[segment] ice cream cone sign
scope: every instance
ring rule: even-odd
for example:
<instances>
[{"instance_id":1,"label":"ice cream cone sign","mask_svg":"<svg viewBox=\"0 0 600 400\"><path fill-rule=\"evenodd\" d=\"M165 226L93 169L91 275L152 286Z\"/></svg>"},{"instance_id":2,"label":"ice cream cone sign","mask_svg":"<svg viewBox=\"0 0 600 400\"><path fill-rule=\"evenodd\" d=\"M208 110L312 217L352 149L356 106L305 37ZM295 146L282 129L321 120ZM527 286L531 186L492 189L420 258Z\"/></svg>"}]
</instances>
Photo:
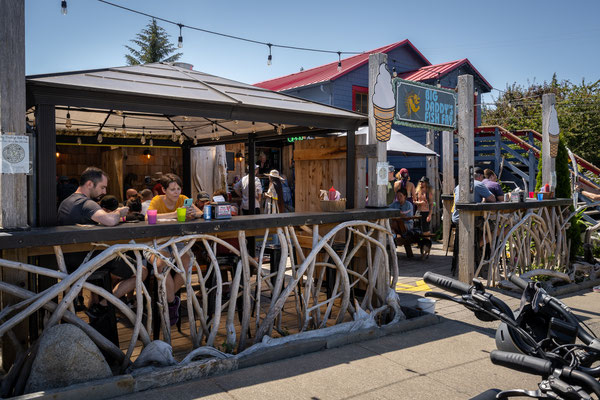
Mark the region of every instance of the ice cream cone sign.
<instances>
[{"instance_id":1,"label":"ice cream cone sign","mask_svg":"<svg viewBox=\"0 0 600 400\"><path fill-rule=\"evenodd\" d=\"M548 116L548 128L550 147L550 156L554 158L557 156L559 137L560 130L558 122L557 113L554 105L552 104L550 112Z\"/></svg>"},{"instance_id":2,"label":"ice cream cone sign","mask_svg":"<svg viewBox=\"0 0 600 400\"><path fill-rule=\"evenodd\" d=\"M393 118L394 120L395 102L391 79L391 75L387 69L386 63L379 64L379 72L377 76L372 99L374 116L376 121L376 139L382 142L386 142L390 140Z\"/></svg>"}]
</instances>

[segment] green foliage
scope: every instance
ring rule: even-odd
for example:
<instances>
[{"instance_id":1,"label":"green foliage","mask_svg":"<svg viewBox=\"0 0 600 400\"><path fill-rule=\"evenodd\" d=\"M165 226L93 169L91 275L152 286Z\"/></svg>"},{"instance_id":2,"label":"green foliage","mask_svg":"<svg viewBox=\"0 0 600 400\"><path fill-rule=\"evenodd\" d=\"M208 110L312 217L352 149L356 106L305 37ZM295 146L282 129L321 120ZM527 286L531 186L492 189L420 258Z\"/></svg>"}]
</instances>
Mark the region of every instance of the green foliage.
<instances>
[{"instance_id":1,"label":"green foliage","mask_svg":"<svg viewBox=\"0 0 600 400\"><path fill-rule=\"evenodd\" d=\"M156 20L152 19L142 31L136 35L136 39L129 40L140 48L138 50L126 45L125 47L129 50L130 54L126 54L125 57L128 65L135 65L162 62L174 62L180 59L182 53L171 54L178 48L168 40L170 37L165 30L157 24Z\"/></svg>"},{"instance_id":2,"label":"green foliage","mask_svg":"<svg viewBox=\"0 0 600 400\"><path fill-rule=\"evenodd\" d=\"M542 133L541 105L542 95L546 93L554 93L556 97L556 106L561 134L567 147L577 154L593 164L600 165L600 112L600 80L590 84L583 81L578 85L574 84L567 80L559 82L555 74L551 81L540 84L534 82L524 86L512 84L495 100L493 106L487 106L483 108L482 119L484 125L500 125L510 130L532 129Z\"/></svg>"}]
</instances>

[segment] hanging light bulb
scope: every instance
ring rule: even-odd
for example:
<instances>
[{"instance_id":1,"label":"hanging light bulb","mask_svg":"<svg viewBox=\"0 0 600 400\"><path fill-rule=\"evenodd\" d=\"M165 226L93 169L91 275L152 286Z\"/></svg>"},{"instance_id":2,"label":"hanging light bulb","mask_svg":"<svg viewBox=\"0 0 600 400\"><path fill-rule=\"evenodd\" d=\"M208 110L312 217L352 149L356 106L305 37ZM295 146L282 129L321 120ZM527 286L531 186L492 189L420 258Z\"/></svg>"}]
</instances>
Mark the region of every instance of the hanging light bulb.
<instances>
[{"instance_id":1,"label":"hanging light bulb","mask_svg":"<svg viewBox=\"0 0 600 400\"><path fill-rule=\"evenodd\" d=\"M60 153L57 147L56 152L56 158L59 158L60 157Z\"/></svg>"},{"instance_id":2,"label":"hanging light bulb","mask_svg":"<svg viewBox=\"0 0 600 400\"><path fill-rule=\"evenodd\" d=\"M150 160L152 154L151 153L149 149L145 149L147 150L144 150L143 155L145 155L149 161L149 158Z\"/></svg>"},{"instance_id":3,"label":"hanging light bulb","mask_svg":"<svg viewBox=\"0 0 600 400\"><path fill-rule=\"evenodd\" d=\"M256 133L256 130L255 123L256 122L252 121L252 133Z\"/></svg>"},{"instance_id":4,"label":"hanging light bulb","mask_svg":"<svg viewBox=\"0 0 600 400\"><path fill-rule=\"evenodd\" d=\"M80 137L77 137L77 144L80 145L82 144L82 141Z\"/></svg>"},{"instance_id":5,"label":"hanging light bulb","mask_svg":"<svg viewBox=\"0 0 600 400\"><path fill-rule=\"evenodd\" d=\"M339 51L336 53L338 54L338 58L337 71L340 72L342 71L341 54L341 52Z\"/></svg>"},{"instance_id":6,"label":"hanging light bulb","mask_svg":"<svg viewBox=\"0 0 600 400\"><path fill-rule=\"evenodd\" d=\"M103 139L103 137L101 133L100 132L97 136L97 141L98 143L102 143Z\"/></svg>"},{"instance_id":7,"label":"hanging light bulb","mask_svg":"<svg viewBox=\"0 0 600 400\"><path fill-rule=\"evenodd\" d=\"M121 132L123 136L126 136L127 132L125 124L125 116L123 116L122 131L123 132Z\"/></svg>"},{"instance_id":8,"label":"hanging light bulb","mask_svg":"<svg viewBox=\"0 0 600 400\"><path fill-rule=\"evenodd\" d=\"M280 123L277 127L277 134L280 135L283 133L283 129L281 124Z\"/></svg>"},{"instance_id":9,"label":"hanging light bulb","mask_svg":"<svg viewBox=\"0 0 600 400\"><path fill-rule=\"evenodd\" d=\"M175 132L175 128L173 126L172 130L172 134L171 139L174 143L175 142L177 141L177 136Z\"/></svg>"},{"instance_id":10,"label":"hanging light bulb","mask_svg":"<svg viewBox=\"0 0 600 400\"><path fill-rule=\"evenodd\" d=\"M140 141L142 145L146 144L146 139L144 134L143 133L140 139Z\"/></svg>"},{"instance_id":11,"label":"hanging light bulb","mask_svg":"<svg viewBox=\"0 0 600 400\"><path fill-rule=\"evenodd\" d=\"M115 113L116 115L121 116L123 115L123 111L119 110L116 110Z\"/></svg>"},{"instance_id":12,"label":"hanging light bulb","mask_svg":"<svg viewBox=\"0 0 600 400\"><path fill-rule=\"evenodd\" d=\"M398 74L397 73L396 68L397 67L393 66L393 72L392 74L394 78L396 78Z\"/></svg>"},{"instance_id":13,"label":"hanging light bulb","mask_svg":"<svg viewBox=\"0 0 600 400\"><path fill-rule=\"evenodd\" d=\"M217 130L217 125L214 121L212 124L212 129L213 131Z\"/></svg>"},{"instance_id":14,"label":"hanging light bulb","mask_svg":"<svg viewBox=\"0 0 600 400\"><path fill-rule=\"evenodd\" d=\"M269 49L269 52L267 61L267 65L270 66L272 65L272 56L271 52L272 44L268 43L267 45Z\"/></svg>"},{"instance_id":15,"label":"hanging light bulb","mask_svg":"<svg viewBox=\"0 0 600 400\"><path fill-rule=\"evenodd\" d=\"M193 141L193 145L196 146L198 143L197 138L194 137Z\"/></svg>"},{"instance_id":16,"label":"hanging light bulb","mask_svg":"<svg viewBox=\"0 0 600 400\"><path fill-rule=\"evenodd\" d=\"M66 116L65 126L68 130L69 129L72 127L72 123L70 113L70 107L68 107L68 110Z\"/></svg>"},{"instance_id":17,"label":"hanging light bulb","mask_svg":"<svg viewBox=\"0 0 600 400\"><path fill-rule=\"evenodd\" d=\"M182 134L179 138L179 144L183 144L185 139L183 135Z\"/></svg>"},{"instance_id":18,"label":"hanging light bulb","mask_svg":"<svg viewBox=\"0 0 600 400\"><path fill-rule=\"evenodd\" d=\"M153 139L150 139L149 144L152 148L153 145Z\"/></svg>"},{"instance_id":19,"label":"hanging light bulb","mask_svg":"<svg viewBox=\"0 0 600 400\"><path fill-rule=\"evenodd\" d=\"M238 120L234 120L234 124L237 125L239 124L239 121Z\"/></svg>"},{"instance_id":20,"label":"hanging light bulb","mask_svg":"<svg viewBox=\"0 0 600 400\"><path fill-rule=\"evenodd\" d=\"M182 30L183 24L178 24L180 31L180 32L178 40L178 48L182 48L183 47L183 43Z\"/></svg>"},{"instance_id":21,"label":"hanging light bulb","mask_svg":"<svg viewBox=\"0 0 600 400\"><path fill-rule=\"evenodd\" d=\"M67 2L66 0L62 0L61 3L61 11L62 15L67 15Z\"/></svg>"}]
</instances>

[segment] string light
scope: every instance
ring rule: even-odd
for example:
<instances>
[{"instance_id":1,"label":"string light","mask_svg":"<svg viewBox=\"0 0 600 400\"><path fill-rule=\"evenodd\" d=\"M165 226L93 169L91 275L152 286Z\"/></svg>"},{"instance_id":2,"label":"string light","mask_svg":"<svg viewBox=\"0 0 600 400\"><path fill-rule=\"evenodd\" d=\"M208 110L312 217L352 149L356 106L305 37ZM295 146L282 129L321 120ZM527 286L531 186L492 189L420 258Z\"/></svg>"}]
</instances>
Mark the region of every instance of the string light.
<instances>
[{"instance_id":1,"label":"string light","mask_svg":"<svg viewBox=\"0 0 600 400\"><path fill-rule=\"evenodd\" d=\"M121 116L123 115L123 111L119 110L117 110L115 111L116 115Z\"/></svg>"},{"instance_id":2,"label":"string light","mask_svg":"<svg viewBox=\"0 0 600 400\"><path fill-rule=\"evenodd\" d=\"M68 130L69 129L72 127L72 123L70 113L70 107L68 107L68 110L66 116L65 126Z\"/></svg>"},{"instance_id":3,"label":"string light","mask_svg":"<svg viewBox=\"0 0 600 400\"><path fill-rule=\"evenodd\" d=\"M152 155L150 150L149 149L145 149L147 150L144 150L143 155L145 155L149 161L150 157L151 159L151 155Z\"/></svg>"},{"instance_id":4,"label":"string light","mask_svg":"<svg viewBox=\"0 0 600 400\"><path fill-rule=\"evenodd\" d=\"M338 58L337 71L340 72L342 71L341 54L341 52L339 51L336 53L338 54Z\"/></svg>"},{"instance_id":5,"label":"string light","mask_svg":"<svg viewBox=\"0 0 600 400\"><path fill-rule=\"evenodd\" d=\"M123 116L122 131L123 132L121 132L123 136L126 136L127 132L126 129L125 120L125 116Z\"/></svg>"},{"instance_id":6,"label":"string light","mask_svg":"<svg viewBox=\"0 0 600 400\"><path fill-rule=\"evenodd\" d=\"M150 147L153 147L153 139L150 139L149 143Z\"/></svg>"},{"instance_id":7,"label":"string light","mask_svg":"<svg viewBox=\"0 0 600 400\"><path fill-rule=\"evenodd\" d=\"M144 145L146 144L146 138L144 132L142 132L142 135L140 139L141 144Z\"/></svg>"},{"instance_id":8,"label":"string light","mask_svg":"<svg viewBox=\"0 0 600 400\"><path fill-rule=\"evenodd\" d=\"M267 60L267 66L271 66L272 64L272 56L271 52L272 48L272 44L270 43L267 44L267 45L269 49L269 52Z\"/></svg>"},{"instance_id":9,"label":"string light","mask_svg":"<svg viewBox=\"0 0 600 400\"><path fill-rule=\"evenodd\" d=\"M256 130L255 123L256 122L252 121L252 133L256 133Z\"/></svg>"},{"instance_id":10,"label":"string light","mask_svg":"<svg viewBox=\"0 0 600 400\"><path fill-rule=\"evenodd\" d=\"M178 24L180 31L179 37L178 40L178 48L182 48L183 46L183 44L182 29L184 25L182 24Z\"/></svg>"},{"instance_id":11,"label":"string light","mask_svg":"<svg viewBox=\"0 0 600 400\"><path fill-rule=\"evenodd\" d=\"M97 141L98 143L102 143L103 139L103 137L101 133L98 133L97 137Z\"/></svg>"},{"instance_id":12,"label":"string light","mask_svg":"<svg viewBox=\"0 0 600 400\"><path fill-rule=\"evenodd\" d=\"M182 134L179 138L179 144L183 145L181 144L183 144L185 139L183 135Z\"/></svg>"},{"instance_id":13,"label":"string light","mask_svg":"<svg viewBox=\"0 0 600 400\"><path fill-rule=\"evenodd\" d=\"M67 15L68 10L67 9L67 2L66 0L62 0L61 3L61 11L62 15Z\"/></svg>"},{"instance_id":14,"label":"string light","mask_svg":"<svg viewBox=\"0 0 600 400\"><path fill-rule=\"evenodd\" d=\"M83 144L82 143L81 137L77 137L77 144L79 145Z\"/></svg>"},{"instance_id":15,"label":"string light","mask_svg":"<svg viewBox=\"0 0 600 400\"><path fill-rule=\"evenodd\" d=\"M193 140L193 144L195 147L198 143L197 139L195 136Z\"/></svg>"},{"instance_id":16,"label":"string light","mask_svg":"<svg viewBox=\"0 0 600 400\"><path fill-rule=\"evenodd\" d=\"M173 126L172 130L172 134L171 139L174 143L175 142L177 141L177 136L175 132L175 128Z\"/></svg>"},{"instance_id":17,"label":"string light","mask_svg":"<svg viewBox=\"0 0 600 400\"><path fill-rule=\"evenodd\" d=\"M277 134L280 135L283 133L283 128L281 124L279 124L276 129L277 130Z\"/></svg>"},{"instance_id":18,"label":"string light","mask_svg":"<svg viewBox=\"0 0 600 400\"><path fill-rule=\"evenodd\" d=\"M394 65L392 70L393 72L392 74L394 78L396 78L398 74L397 73L396 68Z\"/></svg>"},{"instance_id":19,"label":"string light","mask_svg":"<svg viewBox=\"0 0 600 400\"><path fill-rule=\"evenodd\" d=\"M341 54L351 54L355 55L364 53L364 51L360 52L350 51L337 51L322 49L286 45L282 44L275 44L223 33L192 26L189 26L133 9L105 0L98 0L99 2L130 12L145 16L157 20L180 27L180 34L183 27L193 30L227 38L257 44L265 45L269 47L269 55L267 64L270 65L272 61L271 48L276 47L293 50L313 52L333 54L338 54L341 59ZM182 45L182 37L181 35L179 43ZM338 66L342 63L339 61Z\"/></svg>"}]
</instances>

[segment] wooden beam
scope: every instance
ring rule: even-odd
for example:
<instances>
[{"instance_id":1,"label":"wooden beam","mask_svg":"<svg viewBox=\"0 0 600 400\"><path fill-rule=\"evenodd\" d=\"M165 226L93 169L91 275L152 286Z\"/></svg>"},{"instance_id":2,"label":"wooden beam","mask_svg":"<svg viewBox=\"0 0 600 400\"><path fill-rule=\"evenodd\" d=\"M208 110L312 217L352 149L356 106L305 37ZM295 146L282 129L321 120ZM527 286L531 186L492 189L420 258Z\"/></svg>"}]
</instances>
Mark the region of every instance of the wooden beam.
<instances>
[{"instance_id":1,"label":"wooden beam","mask_svg":"<svg viewBox=\"0 0 600 400\"><path fill-rule=\"evenodd\" d=\"M40 104L36 106L36 173L37 193L42 195L35 199L37 204L37 222L38 226L52 226L57 224L57 205L55 201L57 195L56 190L56 142L55 119L55 109L54 105Z\"/></svg>"},{"instance_id":2,"label":"wooden beam","mask_svg":"<svg viewBox=\"0 0 600 400\"><path fill-rule=\"evenodd\" d=\"M452 195L455 186L454 173L454 136L453 132L443 130L442 135L443 174L443 195ZM443 242L444 250L447 250L451 227L451 216L452 200L443 200Z\"/></svg>"},{"instance_id":3,"label":"wooden beam","mask_svg":"<svg viewBox=\"0 0 600 400\"><path fill-rule=\"evenodd\" d=\"M356 178L356 189L355 208L365 208L367 192L367 183L366 179L367 175L367 155L361 155L361 149L366 148L371 148L371 146L365 144L367 140L367 134L356 135L357 145ZM373 150L377 150L374 146Z\"/></svg>"},{"instance_id":4,"label":"wooden beam","mask_svg":"<svg viewBox=\"0 0 600 400\"><path fill-rule=\"evenodd\" d=\"M379 73L379 68L381 64L387 64L387 54L379 53L369 55L369 110L368 117L369 123L368 144L372 145L376 145L377 151L376 157L368 158L368 187L369 207L386 207L387 184L377 185L377 162L387 162L387 147L385 142L378 141L376 138L377 130L373 104L371 99L374 93L375 87Z\"/></svg>"},{"instance_id":5,"label":"wooden beam","mask_svg":"<svg viewBox=\"0 0 600 400\"><path fill-rule=\"evenodd\" d=\"M473 99L473 75L460 75L458 79L458 143L459 163L458 167L459 179L459 196L460 202L466 202L470 203L474 201L473 184L474 152ZM461 282L471 283L474 274L475 260L475 250L474 217L473 213L462 211L460 215L459 222L459 260L458 277Z\"/></svg>"},{"instance_id":6,"label":"wooden beam","mask_svg":"<svg viewBox=\"0 0 600 400\"><path fill-rule=\"evenodd\" d=\"M25 76L25 11L24 0L0 0L0 69L0 136L11 134L24 135L26 131L25 126L26 99ZM0 173L0 228L6 229L21 228L26 228L28 215L27 180L25 174L18 174ZM28 288L27 272L10 269L2 269L2 281L24 288ZM6 334L3 338L2 353L2 362L4 371L8 371L16 356L16 350ZM23 262L28 260L22 250L6 250L1 253L2 258ZM17 326L13 330L18 340L25 342L29 332L27 320ZM15 303L21 299L3 293L1 299L2 308ZM45 201L54 204L54 197L49 197L45 196ZM51 180L55 185L55 176Z\"/></svg>"},{"instance_id":7,"label":"wooden beam","mask_svg":"<svg viewBox=\"0 0 600 400\"><path fill-rule=\"evenodd\" d=\"M552 183L552 177L555 172L555 158L550 156L550 144L549 121L550 113L556 102L555 94L551 93L543 94L542 101L542 184Z\"/></svg>"},{"instance_id":8,"label":"wooden beam","mask_svg":"<svg viewBox=\"0 0 600 400\"><path fill-rule=\"evenodd\" d=\"M347 138L346 171L346 208L351 209L355 207L356 169L356 139L355 130L348 130L346 138Z\"/></svg>"}]
</instances>

